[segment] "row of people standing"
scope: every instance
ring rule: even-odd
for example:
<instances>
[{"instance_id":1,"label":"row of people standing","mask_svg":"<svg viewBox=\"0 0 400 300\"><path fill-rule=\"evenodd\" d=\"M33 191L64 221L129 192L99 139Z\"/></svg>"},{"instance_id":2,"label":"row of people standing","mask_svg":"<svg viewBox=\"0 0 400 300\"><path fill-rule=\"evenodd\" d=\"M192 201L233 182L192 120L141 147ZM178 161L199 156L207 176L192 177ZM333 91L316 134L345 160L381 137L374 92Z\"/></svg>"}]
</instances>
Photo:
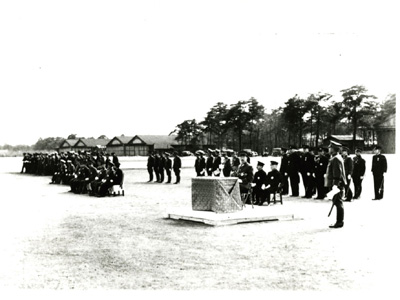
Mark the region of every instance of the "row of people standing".
<instances>
[{"instance_id":1,"label":"row of people standing","mask_svg":"<svg viewBox=\"0 0 400 300\"><path fill-rule=\"evenodd\" d=\"M172 178L172 174L171 170L173 170L176 179L174 184L179 184L181 179L180 175L182 166L181 159L175 150L172 155L168 152L150 152L148 158L147 164L147 168L149 175L149 182L153 182L155 174L155 182L159 183L163 183L166 178L166 183L171 183Z\"/></svg>"}]
</instances>

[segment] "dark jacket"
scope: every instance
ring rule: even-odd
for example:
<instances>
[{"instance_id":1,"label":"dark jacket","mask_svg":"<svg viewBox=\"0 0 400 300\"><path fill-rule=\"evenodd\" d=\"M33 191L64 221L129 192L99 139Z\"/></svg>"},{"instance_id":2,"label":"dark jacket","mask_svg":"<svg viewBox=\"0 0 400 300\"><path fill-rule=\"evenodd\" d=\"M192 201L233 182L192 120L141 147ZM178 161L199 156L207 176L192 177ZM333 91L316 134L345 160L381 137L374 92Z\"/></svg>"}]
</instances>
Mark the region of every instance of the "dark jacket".
<instances>
[{"instance_id":1,"label":"dark jacket","mask_svg":"<svg viewBox=\"0 0 400 300\"><path fill-rule=\"evenodd\" d=\"M175 169L175 171L180 169L181 167L181 158L177 156L175 158L174 156L173 169L174 171Z\"/></svg>"},{"instance_id":2,"label":"dark jacket","mask_svg":"<svg viewBox=\"0 0 400 300\"><path fill-rule=\"evenodd\" d=\"M250 185L253 181L254 176L253 171L253 167L246 162L241 165L239 165L237 172L237 174L238 178L242 180L242 185L244 185L248 188L250 188Z\"/></svg>"},{"instance_id":3,"label":"dark jacket","mask_svg":"<svg viewBox=\"0 0 400 300\"><path fill-rule=\"evenodd\" d=\"M224 164L223 170L223 174L225 177L229 177L231 173L232 169L232 168L231 164L230 159L227 159Z\"/></svg>"},{"instance_id":4,"label":"dark jacket","mask_svg":"<svg viewBox=\"0 0 400 300\"><path fill-rule=\"evenodd\" d=\"M387 172L387 161L385 156L381 154L379 154L373 156L372 167L371 171L374 173L378 174L382 174L386 172Z\"/></svg>"},{"instance_id":5,"label":"dark jacket","mask_svg":"<svg viewBox=\"0 0 400 300\"><path fill-rule=\"evenodd\" d=\"M301 155L300 169L301 173L312 173L314 170L314 155L310 154L312 153L306 152L308 153L303 153L302 157Z\"/></svg>"},{"instance_id":6,"label":"dark jacket","mask_svg":"<svg viewBox=\"0 0 400 300\"><path fill-rule=\"evenodd\" d=\"M166 170L170 170L172 167L172 160L168 157L166 158L165 159L165 168Z\"/></svg>"},{"instance_id":7,"label":"dark jacket","mask_svg":"<svg viewBox=\"0 0 400 300\"><path fill-rule=\"evenodd\" d=\"M301 162L299 154L296 152L294 152L290 154L288 158L288 174L295 174L299 172L300 170L300 164Z\"/></svg>"},{"instance_id":8,"label":"dark jacket","mask_svg":"<svg viewBox=\"0 0 400 300\"><path fill-rule=\"evenodd\" d=\"M260 189L263 184L267 185L267 176L266 172L262 169L260 170L259 170L254 174L253 183L257 184L256 185L255 187L259 189Z\"/></svg>"},{"instance_id":9,"label":"dark jacket","mask_svg":"<svg viewBox=\"0 0 400 300\"><path fill-rule=\"evenodd\" d=\"M218 169L219 169L219 167L221 163L221 158L220 156L216 156L213 160L212 171L214 171Z\"/></svg>"},{"instance_id":10,"label":"dark jacket","mask_svg":"<svg viewBox=\"0 0 400 300\"><path fill-rule=\"evenodd\" d=\"M205 168L206 164L205 158L203 157L198 157L197 159L196 157L195 166L195 171L198 173L202 172Z\"/></svg>"},{"instance_id":11,"label":"dark jacket","mask_svg":"<svg viewBox=\"0 0 400 300\"><path fill-rule=\"evenodd\" d=\"M364 159L360 156L355 156L353 159L353 175L351 175L355 178L356 177L360 177L365 175L366 167L366 163Z\"/></svg>"},{"instance_id":12,"label":"dark jacket","mask_svg":"<svg viewBox=\"0 0 400 300\"><path fill-rule=\"evenodd\" d=\"M329 161L329 159L324 155L320 155L322 156L317 156L315 157L314 170L315 175L319 177L325 175Z\"/></svg>"},{"instance_id":13,"label":"dark jacket","mask_svg":"<svg viewBox=\"0 0 400 300\"><path fill-rule=\"evenodd\" d=\"M284 173L288 173L288 154L284 153L286 154L283 154L281 161L280 170L279 170L282 175L284 175Z\"/></svg>"},{"instance_id":14,"label":"dark jacket","mask_svg":"<svg viewBox=\"0 0 400 300\"><path fill-rule=\"evenodd\" d=\"M346 178L348 178L348 175L352 175L353 171L353 161L349 156L344 159L344 165Z\"/></svg>"},{"instance_id":15,"label":"dark jacket","mask_svg":"<svg viewBox=\"0 0 400 300\"><path fill-rule=\"evenodd\" d=\"M213 157L211 156L207 158L206 163L206 168L209 172L211 168L212 171L213 165Z\"/></svg>"},{"instance_id":16,"label":"dark jacket","mask_svg":"<svg viewBox=\"0 0 400 300\"><path fill-rule=\"evenodd\" d=\"M151 154L148 158L147 167L150 168L154 167L155 163L155 159Z\"/></svg>"},{"instance_id":17,"label":"dark jacket","mask_svg":"<svg viewBox=\"0 0 400 300\"><path fill-rule=\"evenodd\" d=\"M281 182L281 175L279 171L275 169L276 170L270 170L272 171L268 172L266 182L268 183L265 185L270 185L270 189L271 191L275 191L277 190L279 185Z\"/></svg>"}]
</instances>

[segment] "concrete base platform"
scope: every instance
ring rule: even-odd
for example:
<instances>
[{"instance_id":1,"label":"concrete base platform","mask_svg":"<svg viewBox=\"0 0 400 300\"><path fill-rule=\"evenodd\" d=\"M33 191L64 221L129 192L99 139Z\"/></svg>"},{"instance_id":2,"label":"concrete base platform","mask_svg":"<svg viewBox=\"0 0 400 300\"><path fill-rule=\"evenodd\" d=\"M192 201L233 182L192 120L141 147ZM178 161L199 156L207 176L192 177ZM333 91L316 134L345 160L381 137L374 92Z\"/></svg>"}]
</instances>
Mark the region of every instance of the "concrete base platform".
<instances>
[{"instance_id":1,"label":"concrete base platform","mask_svg":"<svg viewBox=\"0 0 400 300\"><path fill-rule=\"evenodd\" d=\"M230 225L242 223L283 220L295 220L294 214L289 212L287 207L279 205L265 206L255 206L252 209L251 205L247 205L242 211L231 213L217 213L210 211L194 211L190 208L182 209L177 209L167 213L166 219L167 218L178 220L185 220L203 223L208 225L217 226Z\"/></svg>"}]
</instances>

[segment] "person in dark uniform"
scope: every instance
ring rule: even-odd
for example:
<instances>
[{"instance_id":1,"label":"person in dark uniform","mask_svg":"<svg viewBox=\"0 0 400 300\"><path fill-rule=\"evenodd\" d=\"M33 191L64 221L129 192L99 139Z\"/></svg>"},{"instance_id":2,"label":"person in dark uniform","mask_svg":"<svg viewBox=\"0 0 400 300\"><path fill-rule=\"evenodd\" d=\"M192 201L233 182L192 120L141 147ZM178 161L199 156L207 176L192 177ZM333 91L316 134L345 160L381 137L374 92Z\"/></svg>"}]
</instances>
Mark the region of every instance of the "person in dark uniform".
<instances>
[{"instance_id":1,"label":"person in dark uniform","mask_svg":"<svg viewBox=\"0 0 400 300\"><path fill-rule=\"evenodd\" d=\"M170 153L166 152L164 154L165 164L165 168L166 174L168 179L166 183L171 183L171 173L172 165L172 161L170 157Z\"/></svg>"},{"instance_id":2,"label":"person in dark uniform","mask_svg":"<svg viewBox=\"0 0 400 300\"><path fill-rule=\"evenodd\" d=\"M225 153L224 157L223 168L223 173L224 177L230 177L232 170L231 162L228 156Z\"/></svg>"},{"instance_id":3,"label":"person in dark uniform","mask_svg":"<svg viewBox=\"0 0 400 300\"><path fill-rule=\"evenodd\" d=\"M258 161L257 167L257 171L254 175L254 178L252 184L251 184L253 188L253 199L255 199L254 203L257 205L262 205L263 202L264 204L265 198L265 193L263 189L261 187L267 183L267 175L265 171L263 170L264 164L265 163L259 162Z\"/></svg>"},{"instance_id":4,"label":"person in dark uniform","mask_svg":"<svg viewBox=\"0 0 400 300\"><path fill-rule=\"evenodd\" d=\"M385 156L381 154L382 149L379 145L374 148L375 154L373 157L372 164L372 168L371 170L373 174L375 198L372 200L379 200L383 199L384 191L384 175L387 171L387 161Z\"/></svg>"},{"instance_id":5,"label":"person in dark uniform","mask_svg":"<svg viewBox=\"0 0 400 300\"><path fill-rule=\"evenodd\" d=\"M266 199L268 206L270 203L270 197L271 193L273 193L277 192L282 181L282 177L279 171L277 170L278 162L274 161L271 161L270 164L271 170L267 175L265 187L263 185L262 188L264 190L265 196L265 201ZM263 201L262 203L259 205L263 205Z\"/></svg>"},{"instance_id":6,"label":"person in dark uniform","mask_svg":"<svg viewBox=\"0 0 400 300\"><path fill-rule=\"evenodd\" d=\"M164 179L164 172L166 161L166 160L163 154L160 154L159 165L159 176L160 178L158 182L161 183L163 183Z\"/></svg>"},{"instance_id":7,"label":"person in dark uniform","mask_svg":"<svg viewBox=\"0 0 400 300\"><path fill-rule=\"evenodd\" d=\"M300 179L299 175L300 163L300 157L296 150L296 146L292 145L290 147L288 161L288 173L289 175L291 188L293 197L298 197L299 195L299 185Z\"/></svg>"},{"instance_id":8,"label":"person in dark uniform","mask_svg":"<svg viewBox=\"0 0 400 300\"><path fill-rule=\"evenodd\" d=\"M310 147L307 145L303 145L303 154L301 155L300 166L300 172L302 176L303 183L305 191L305 195L301 198L312 198L313 187L312 184L312 176L314 169L314 157L310 152Z\"/></svg>"},{"instance_id":9,"label":"person in dark uniform","mask_svg":"<svg viewBox=\"0 0 400 300\"><path fill-rule=\"evenodd\" d=\"M283 154L282 157L281 161L280 170L279 170L282 177L282 195L288 195L289 186L287 185L289 184L288 181L288 158L287 149L283 147L281 149Z\"/></svg>"},{"instance_id":10,"label":"person in dark uniform","mask_svg":"<svg viewBox=\"0 0 400 300\"><path fill-rule=\"evenodd\" d=\"M196 151L196 153L197 157L195 161L195 170L198 178L199 177L205 176L205 172L206 164L205 158L202 156L206 153L203 152L205 151L200 150Z\"/></svg>"},{"instance_id":11,"label":"person in dark uniform","mask_svg":"<svg viewBox=\"0 0 400 300\"><path fill-rule=\"evenodd\" d=\"M116 167L119 163L119 160L116 154L113 152L112 154L111 152L112 160L113 163Z\"/></svg>"},{"instance_id":12,"label":"person in dark uniform","mask_svg":"<svg viewBox=\"0 0 400 300\"><path fill-rule=\"evenodd\" d=\"M206 163L206 171L208 176L212 176L213 167L213 163L212 150L210 149L208 149Z\"/></svg>"},{"instance_id":13,"label":"person in dark uniform","mask_svg":"<svg viewBox=\"0 0 400 300\"><path fill-rule=\"evenodd\" d=\"M152 182L154 177L153 176L153 172L155 165L155 161L154 154L151 152L149 152L149 154L147 164L147 168L149 175L149 181L147 182Z\"/></svg>"},{"instance_id":14,"label":"person in dark uniform","mask_svg":"<svg viewBox=\"0 0 400 300\"><path fill-rule=\"evenodd\" d=\"M353 199L357 199L361 196L362 188L362 183L365 173L366 169L366 165L365 161L361 156L362 149L357 148L355 151L356 156L353 159L353 172L352 177L354 185L354 195Z\"/></svg>"},{"instance_id":15,"label":"person in dark uniform","mask_svg":"<svg viewBox=\"0 0 400 300\"><path fill-rule=\"evenodd\" d=\"M231 164L232 168L232 172L236 172L240 164L240 159L238 157L236 152L234 152L232 158L232 162Z\"/></svg>"},{"instance_id":16,"label":"person in dark uniform","mask_svg":"<svg viewBox=\"0 0 400 300\"><path fill-rule=\"evenodd\" d=\"M175 151L174 153L173 168L176 178L176 182L173 184L179 184L180 182L181 176L180 178L181 166L181 158L179 157L177 152Z\"/></svg>"},{"instance_id":17,"label":"person in dark uniform","mask_svg":"<svg viewBox=\"0 0 400 300\"><path fill-rule=\"evenodd\" d=\"M343 147L342 150L342 157L344 161L345 170L346 182L347 182L345 188L344 193L345 193L344 197L344 201L352 201L353 195L353 194L350 187L353 170L353 160L348 156L349 152L349 150L347 147Z\"/></svg>"},{"instance_id":18,"label":"person in dark uniform","mask_svg":"<svg viewBox=\"0 0 400 300\"><path fill-rule=\"evenodd\" d=\"M153 167L155 175L156 175L156 182L159 182L160 180L160 157L158 153L155 153L154 158L154 167Z\"/></svg>"},{"instance_id":19,"label":"person in dark uniform","mask_svg":"<svg viewBox=\"0 0 400 300\"><path fill-rule=\"evenodd\" d=\"M247 161L247 156L246 152L242 151L239 154L240 164L237 169L234 173L235 177L239 177L239 180L240 194L247 193L250 188L251 188L251 184L253 181L254 176L253 172L253 168Z\"/></svg>"},{"instance_id":20,"label":"person in dark uniform","mask_svg":"<svg viewBox=\"0 0 400 300\"><path fill-rule=\"evenodd\" d=\"M329 161L326 174L325 186L331 190L334 188L340 191L334 195L332 199L333 204L336 208L337 214L336 219L336 223L328 227L333 228L339 228L343 227L344 223L344 209L342 200L344 188L346 184L346 180L344 168L344 162L342 157L339 153L340 149L340 144L332 142L329 147L331 156L332 157Z\"/></svg>"},{"instance_id":21,"label":"person in dark uniform","mask_svg":"<svg viewBox=\"0 0 400 300\"><path fill-rule=\"evenodd\" d=\"M326 189L324 185L324 180L329 160L324 154L324 150L321 146L318 151L318 156L315 157L314 169L314 173L317 192L317 197L314 199L323 200L326 196Z\"/></svg>"},{"instance_id":22,"label":"person in dark uniform","mask_svg":"<svg viewBox=\"0 0 400 300\"><path fill-rule=\"evenodd\" d=\"M212 168L212 172L214 176L219 177L221 173L220 165L222 164L220 153L221 152L217 149L215 150L214 151L214 156Z\"/></svg>"}]
</instances>

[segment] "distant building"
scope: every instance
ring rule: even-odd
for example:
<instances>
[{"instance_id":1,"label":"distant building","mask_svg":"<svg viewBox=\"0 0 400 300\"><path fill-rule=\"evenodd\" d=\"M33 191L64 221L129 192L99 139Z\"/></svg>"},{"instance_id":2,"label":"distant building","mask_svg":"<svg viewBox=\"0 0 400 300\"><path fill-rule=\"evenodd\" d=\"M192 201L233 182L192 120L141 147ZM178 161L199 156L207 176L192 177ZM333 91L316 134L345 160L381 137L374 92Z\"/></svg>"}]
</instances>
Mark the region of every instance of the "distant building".
<instances>
[{"instance_id":1,"label":"distant building","mask_svg":"<svg viewBox=\"0 0 400 300\"><path fill-rule=\"evenodd\" d=\"M180 147L180 143L176 139L177 135L137 135L130 140L127 144L125 148L125 152L127 156L148 156L149 152L158 151L172 151L175 149Z\"/></svg>"},{"instance_id":2,"label":"distant building","mask_svg":"<svg viewBox=\"0 0 400 300\"><path fill-rule=\"evenodd\" d=\"M128 156L128 150L127 152L128 143L135 137L133 136L117 136L110 140L106 146L109 153L113 153L113 152L118 156Z\"/></svg>"},{"instance_id":3,"label":"distant building","mask_svg":"<svg viewBox=\"0 0 400 300\"><path fill-rule=\"evenodd\" d=\"M349 148L352 150L354 148L359 148L364 149L364 139L361 137L357 135L354 147L353 146L353 135L329 135L328 137L323 140L323 146L328 147L331 141L332 141L340 143L340 144Z\"/></svg>"},{"instance_id":4,"label":"distant building","mask_svg":"<svg viewBox=\"0 0 400 300\"><path fill-rule=\"evenodd\" d=\"M78 139L66 139L62 141L58 149L57 149L59 153L64 152L72 151L73 148L78 141Z\"/></svg>"},{"instance_id":5,"label":"distant building","mask_svg":"<svg viewBox=\"0 0 400 300\"><path fill-rule=\"evenodd\" d=\"M377 134L377 141L379 145L383 148L382 150L384 153L393 154L396 152L395 141L396 143L396 135L395 131L396 123L396 114L394 113L388 117L381 123L376 126L375 130Z\"/></svg>"},{"instance_id":6,"label":"distant building","mask_svg":"<svg viewBox=\"0 0 400 300\"><path fill-rule=\"evenodd\" d=\"M73 151L93 151L99 149L106 150L106 145L111 141L108 139L84 139L80 138L75 144L72 148Z\"/></svg>"}]
</instances>

